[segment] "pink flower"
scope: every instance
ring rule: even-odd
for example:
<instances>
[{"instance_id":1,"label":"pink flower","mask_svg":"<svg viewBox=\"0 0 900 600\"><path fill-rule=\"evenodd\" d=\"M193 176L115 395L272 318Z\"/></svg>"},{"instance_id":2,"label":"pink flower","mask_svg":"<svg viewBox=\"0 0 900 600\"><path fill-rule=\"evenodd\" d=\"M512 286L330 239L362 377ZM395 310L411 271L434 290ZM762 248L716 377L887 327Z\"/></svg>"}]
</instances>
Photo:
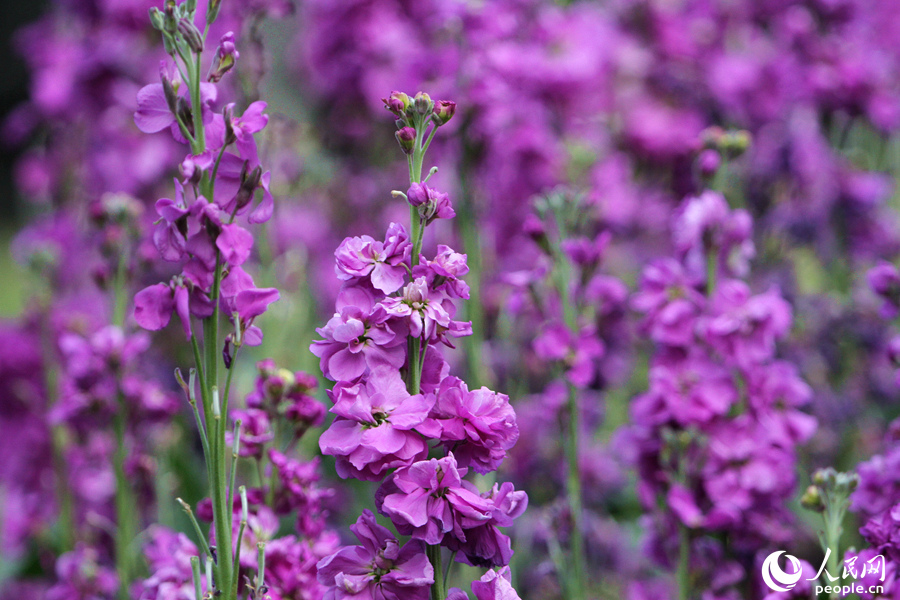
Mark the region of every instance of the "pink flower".
<instances>
[{"instance_id":1,"label":"pink flower","mask_svg":"<svg viewBox=\"0 0 900 600\"><path fill-rule=\"evenodd\" d=\"M491 503L463 485L462 478L467 472L466 468L458 469L456 460L451 452L447 457L420 461L397 471L390 482L383 487L384 495L381 511L390 518L400 533L422 540L428 544L439 544L448 534L463 542L467 538L464 531L478 526L490 520L493 507Z\"/></svg>"},{"instance_id":2,"label":"pink flower","mask_svg":"<svg viewBox=\"0 0 900 600\"><path fill-rule=\"evenodd\" d=\"M337 456L336 467L338 475L343 478L352 477L373 481L381 480L388 470L408 465L427 456L427 445L421 436L413 430L426 418L433 402L420 394L410 396L398 372L390 367L374 369L365 382L353 384L345 382L338 383L330 394L335 404L331 410L337 417L318 441L323 454Z\"/></svg>"}]
</instances>

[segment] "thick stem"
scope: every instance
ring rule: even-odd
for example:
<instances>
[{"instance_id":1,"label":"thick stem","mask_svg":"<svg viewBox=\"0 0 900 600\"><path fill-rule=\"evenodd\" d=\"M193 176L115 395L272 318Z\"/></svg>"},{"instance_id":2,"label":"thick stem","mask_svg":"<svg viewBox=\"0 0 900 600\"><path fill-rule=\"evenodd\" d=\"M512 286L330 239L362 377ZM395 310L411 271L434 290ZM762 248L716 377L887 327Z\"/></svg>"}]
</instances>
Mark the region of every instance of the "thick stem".
<instances>
[{"instance_id":1,"label":"thick stem","mask_svg":"<svg viewBox=\"0 0 900 600\"><path fill-rule=\"evenodd\" d=\"M427 555L433 567L435 583L431 586L431 592L430 596L431 600L444 600L446 597L445 583L441 557L441 547L438 545L429 545L427 548Z\"/></svg>"}]
</instances>

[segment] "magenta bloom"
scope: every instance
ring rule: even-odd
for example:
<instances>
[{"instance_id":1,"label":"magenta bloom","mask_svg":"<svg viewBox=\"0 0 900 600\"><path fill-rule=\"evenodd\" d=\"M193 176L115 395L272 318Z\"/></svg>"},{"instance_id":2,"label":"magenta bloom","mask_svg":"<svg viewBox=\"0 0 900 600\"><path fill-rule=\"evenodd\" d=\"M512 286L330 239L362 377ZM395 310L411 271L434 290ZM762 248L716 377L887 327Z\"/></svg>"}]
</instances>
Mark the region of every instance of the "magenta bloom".
<instances>
[{"instance_id":1,"label":"magenta bloom","mask_svg":"<svg viewBox=\"0 0 900 600\"><path fill-rule=\"evenodd\" d=\"M243 457L261 458L266 444L274 439L274 436L268 416L264 410L251 408L247 410L231 410L231 416L234 421L241 420L239 455ZM226 437L233 445L232 432L226 432Z\"/></svg>"},{"instance_id":2,"label":"magenta bloom","mask_svg":"<svg viewBox=\"0 0 900 600\"><path fill-rule=\"evenodd\" d=\"M436 400L428 420L418 430L429 437L441 440L445 448L452 450L459 464L464 467L472 467L476 472L484 474L498 469L507 452L516 442L519 436L515 412L509 402L508 396L494 392L485 387L470 392L465 383L455 377L445 377L435 395Z\"/></svg>"},{"instance_id":3,"label":"magenta bloom","mask_svg":"<svg viewBox=\"0 0 900 600\"><path fill-rule=\"evenodd\" d=\"M458 337L471 335L471 322L464 322L453 321L451 315L439 297L434 297L429 291L425 277L419 277L413 282L408 284L404 289L402 297L390 297L383 300L382 304L389 315L396 317L407 326L409 336L424 339L430 342L439 340L451 346L448 337Z\"/></svg>"},{"instance_id":4,"label":"magenta bloom","mask_svg":"<svg viewBox=\"0 0 900 600\"><path fill-rule=\"evenodd\" d=\"M412 540L402 547L387 528L378 525L372 512L365 509L351 529L362 545L345 547L318 562L317 580L328 588L323 600L342 600L348 598L357 598L361 600L425 600L429 597L430 587L434 582L434 570L426 555L424 544L418 540Z\"/></svg>"},{"instance_id":5,"label":"magenta bloom","mask_svg":"<svg viewBox=\"0 0 900 600\"><path fill-rule=\"evenodd\" d=\"M689 346L695 339L695 330L696 322L705 303L705 297L695 289L696 281L688 277L680 263L672 259L660 259L649 264L642 272L639 292L634 297L632 303L633 307L646 315L643 327L649 334L652 339L660 343L676 346Z\"/></svg>"},{"instance_id":6,"label":"magenta bloom","mask_svg":"<svg viewBox=\"0 0 900 600\"><path fill-rule=\"evenodd\" d=\"M887 262L882 262L870 269L867 276L870 287L884 300L881 309L881 316L886 319L893 319L900 311L900 273L896 267L892 264Z\"/></svg>"},{"instance_id":7,"label":"magenta bloom","mask_svg":"<svg viewBox=\"0 0 900 600\"><path fill-rule=\"evenodd\" d=\"M374 304L371 294L360 293L353 296L361 306L347 305L340 309L325 326L316 330L325 339L314 341L310 347L311 352L320 358L320 368L325 376L336 381L351 381L361 376L368 369L373 369L381 365L389 365L398 370L406 361L405 336L397 335L387 323L390 317L383 306Z\"/></svg>"},{"instance_id":8,"label":"magenta bloom","mask_svg":"<svg viewBox=\"0 0 900 600\"><path fill-rule=\"evenodd\" d=\"M404 265L408 258L411 246L407 232L401 225L392 222L387 231L385 242L378 242L369 236L346 238L335 252L335 268L338 278L347 281L356 278L368 277L375 288L387 294L392 293L401 288L405 281L406 269Z\"/></svg>"},{"instance_id":9,"label":"magenta bloom","mask_svg":"<svg viewBox=\"0 0 900 600\"><path fill-rule=\"evenodd\" d=\"M592 328L586 328L579 331L577 338L562 322L551 322L546 325L533 343L534 349L539 358L563 362L567 368L566 375L569 381L574 385L582 388L588 386L594 378L595 372L595 363L605 354L605 347Z\"/></svg>"},{"instance_id":10,"label":"magenta bloom","mask_svg":"<svg viewBox=\"0 0 900 600\"><path fill-rule=\"evenodd\" d=\"M467 274L469 270L467 263L467 255L456 252L448 246L440 244L437 248L438 252L433 261L424 260L413 269L413 277L417 278L425 276L429 289L445 294L448 298L456 298L469 299L469 285L460 278Z\"/></svg>"},{"instance_id":11,"label":"magenta bloom","mask_svg":"<svg viewBox=\"0 0 900 600\"><path fill-rule=\"evenodd\" d=\"M490 519L471 528L465 530L465 539L461 540L455 535L447 534L442 543L452 551L460 553L459 561L470 565L487 567L508 565L513 555L510 538L499 531L499 527L510 527L515 519L524 513L528 505L528 497L524 491L516 491L510 482L495 484L492 489L480 496L492 504ZM462 485L477 494L477 489L471 483L463 481Z\"/></svg>"},{"instance_id":12,"label":"magenta bloom","mask_svg":"<svg viewBox=\"0 0 900 600\"><path fill-rule=\"evenodd\" d=\"M520 600L519 596L511 584L511 575L509 567L505 567L499 571L489 570L479 580L472 583L471 586L477 600Z\"/></svg>"},{"instance_id":13,"label":"magenta bloom","mask_svg":"<svg viewBox=\"0 0 900 600\"><path fill-rule=\"evenodd\" d=\"M373 481L381 480L388 470L408 465L427 456L427 446L421 435L412 430L425 420L433 402L420 394L412 396L408 393L398 371L385 367L372 371L366 382L355 383L341 382L329 393L335 404L330 410L338 416L318 440L322 453L337 457L336 470L342 478L352 477Z\"/></svg>"},{"instance_id":14,"label":"magenta bloom","mask_svg":"<svg viewBox=\"0 0 900 600\"><path fill-rule=\"evenodd\" d=\"M439 192L433 188L421 183L412 183L407 192L407 198L410 204L419 209L419 213L427 224L438 218L447 219L455 217L455 213L450 200L448 194Z\"/></svg>"},{"instance_id":15,"label":"magenta bloom","mask_svg":"<svg viewBox=\"0 0 900 600\"><path fill-rule=\"evenodd\" d=\"M190 558L197 555L198 551L195 545L185 534L174 532L157 524L149 529L146 543L143 549L151 575L140 583L140 600L149 600L190 599L194 593Z\"/></svg>"},{"instance_id":16,"label":"magenta bloom","mask_svg":"<svg viewBox=\"0 0 900 600\"><path fill-rule=\"evenodd\" d=\"M448 534L461 541L466 541L465 530L479 526L490 519L493 507L491 502L483 498L462 483L462 478L467 472L466 468L458 469L456 460L451 452L447 457L417 462L396 472L389 484L384 486L384 491L388 492L383 499L381 512L390 518L400 533L422 540L428 544L438 544Z\"/></svg>"},{"instance_id":17,"label":"magenta bloom","mask_svg":"<svg viewBox=\"0 0 900 600\"><path fill-rule=\"evenodd\" d=\"M184 207L183 186L176 178L174 182L176 191L175 200L165 198L159 199L156 203L156 210L161 218L156 226L153 235L153 241L161 256L165 260L174 262L180 260L184 255L186 243L187 221L188 210Z\"/></svg>"},{"instance_id":18,"label":"magenta bloom","mask_svg":"<svg viewBox=\"0 0 900 600\"><path fill-rule=\"evenodd\" d=\"M724 367L699 352L693 352L687 357L664 357L653 364L649 372L650 386L648 392L635 399L632 405L632 413L634 421L643 425L662 425L673 423L683 426L702 424L727 413L738 397L730 372Z\"/></svg>"},{"instance_id":19,"label":"magenta bloom","mask_svg":"<svg viewBox=\"0 0 900 600\"><path fill-rule=\"evenodd\" d=\"M702 319L698 324L698 329L715 348L738 365L745 368L769 360L774 354L776 340L787 333L791 324L791 307L774 288L765 293L753 296L745 283L737 280L725 280L718 286L712 301L712 317Z\"/></svg>"}]
</instances>

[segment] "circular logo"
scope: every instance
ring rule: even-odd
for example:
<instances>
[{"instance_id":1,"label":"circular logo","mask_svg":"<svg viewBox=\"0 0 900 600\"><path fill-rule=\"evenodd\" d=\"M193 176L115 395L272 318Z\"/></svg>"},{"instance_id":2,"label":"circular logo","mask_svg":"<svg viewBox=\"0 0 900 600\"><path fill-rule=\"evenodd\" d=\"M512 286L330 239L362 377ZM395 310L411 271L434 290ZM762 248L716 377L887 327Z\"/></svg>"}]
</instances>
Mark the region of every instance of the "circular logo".
<instances>
[{"instance_id":1,"label":"circular logo","mask_svg":"<svg viewBox=\"0 0 900 600\"><path fill-rule=\"evenodd\" d=\"M790 590L795 586L802 576L802 570L799 560L794 556L787 554L783 550L771 553L764 561L762 567L762 577L767 586L774 591L779 592L785 592ZM793 568L794 573L785 573L778 564L778 558L785 553L785 557L789 562Z\"/></svg>"}]
</instances>

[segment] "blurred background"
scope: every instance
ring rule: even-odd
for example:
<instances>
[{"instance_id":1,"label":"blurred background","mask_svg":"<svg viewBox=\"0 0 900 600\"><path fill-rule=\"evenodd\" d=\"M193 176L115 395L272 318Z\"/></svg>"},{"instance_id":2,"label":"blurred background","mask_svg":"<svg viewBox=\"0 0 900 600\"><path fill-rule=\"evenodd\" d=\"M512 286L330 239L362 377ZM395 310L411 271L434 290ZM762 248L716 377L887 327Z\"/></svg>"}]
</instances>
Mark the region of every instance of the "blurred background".
<instances>
[{"instance_id":1,"label":"blurred background","mask_svg":"<svg viewBox=\"0 0 900 600\"><path fill-rule=\"evenodd\" d=\"M262 318L266 344L241 360L235 386L245 394L254 388L255 362L271 356L279 366L319 375L319 361L306 350L332 312L340 281L334 276L334 250L348 234L380 237L390 222L406 222L409 210L389 193L406 187L406 168L382 100L394 89L457 102L456 117L439 132L426 164L440 167L432 182L452 197L458 218L436 224L426 249L445 242L468 255L472 298L460 310L476 331L446 357L471 389L485 385L509 395L519 417L520 442L498 475L530 493L530 509L512 531L522 598L563 598L558 551L571 543L562 435L568 385L576 387L587 551L595 598L673 598L675 515L665 507L659 447L664 433L692 431L705 440L747 439L745 455L698 458L693 500L705 515L719 505L706 465L721 459L722 481L744 471L747 503L724 524L697 527L697 578L727 564L729 576L711 583L703 598L763 598L757 567L768 552L781 547L818 565L818 516L801 509L798 501L817 467L861 472L865 494L854 497L844 548L865 544L857 529L900 500L897 442L896 306L900 301L900 276L866 277L872 267L895 264L900 248L897 178L900 168L900 5L892 0L628 0L588 1L225 0L220 34L234 29L241 55L216 105L266 100L271 121L260 143L263 162L271 169L277 212L257 242L254 277L282 291L282 299ZM36 364L20 364L8 348L0 359L3 430L33 426L35 456L12 459L1 477L5 582L26 579L42 590L53 588L55 560L65 545L48 532L58 520L49 447L52 427L80 428L49 409L65 392L66 357L58 341L68 334L90 335L104 320L89 308L110 300L104 283L110 261L90 207L121 194L145 208L137 221L146 246L157 198L170 197L182 150L166 132L144 135L133 124L136 90L157 80L163 49L148 22L146 0L60 0L3 4L0 26L7 58L0 87L3 143L0 155L0 309L7 338L38 346ZM647 407L673 344L647 296L702 298L708 274L686 240L694 227L719 227L722 277L740 282L758 303L733 299L690 309L739 319L767 354L752 373L728 380L743 407L688 425L676 418L660 425ZM142 446L142 519L188 532L188 525L162 497L202 498L197 442L180 404ZM172 395L171 368L191 360L174 325L155 337L143 373ZM336 489L328 525L342 532L370 502L372 489L338 480L326 457L322 484ZM97 448L76 495L76 514L107 514L113 492ZM170 276L137 244L132 273L134 291ZM555 285L563 263L576 298L577 326L559 334L565 296ZM685 206L706 191L723 201L693 221ZM305 460L319 453L312 433L296 449ZM49 324L49 339L27 341L39 324ZM546 252L547 239L566 242L558 255ZM727 363L720 348L710 353L717 368ZM707 373L692 366L688 388ZM666 276L647 269L669 260ZM322 379L316 397L328 407Z\"/></svg>"}]
</instances>

